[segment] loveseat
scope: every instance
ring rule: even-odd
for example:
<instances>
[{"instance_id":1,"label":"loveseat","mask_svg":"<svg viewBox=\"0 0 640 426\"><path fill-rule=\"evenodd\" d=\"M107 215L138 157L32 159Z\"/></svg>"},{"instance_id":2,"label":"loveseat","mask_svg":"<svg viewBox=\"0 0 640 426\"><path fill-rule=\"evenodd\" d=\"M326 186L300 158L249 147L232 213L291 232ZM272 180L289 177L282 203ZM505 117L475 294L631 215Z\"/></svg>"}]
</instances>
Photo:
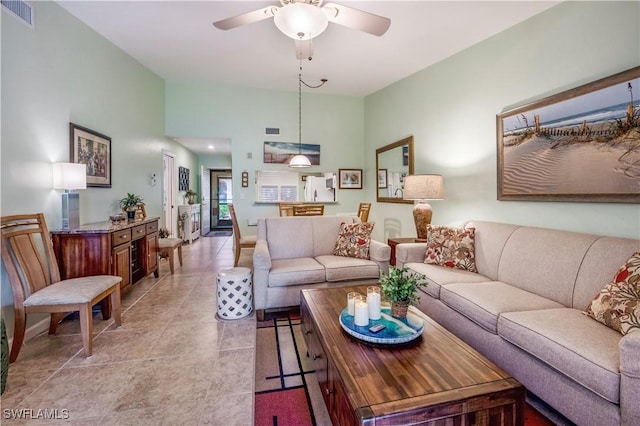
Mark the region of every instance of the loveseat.
<instances>
[{"instance_id":1,"label":"loveseat","mask_svg":"<svg viewBox=\"0 0 640 426\"><path fill-rule=\"evenodd\" d=\"M361 222L356 216L309 216L307 217L285 217L263 218L258 220L257 242L254 250L253 263L254 275L253 279L255 308L259 320L264 319L264 310L296 306L300 304L300 289L333 287L351 285L356 280L361 283L377 283L381 272L387 273L390 259L390 247L386 244L370 239L368 259L334 255L334 249L342 228L342 224L357 224Z\"/></svg>"},{"instance_id":2,"label":"loveseat","mask_svg":"<svg viewBox=\"0 0 640 426\"><path fill-rule=\"evenodd\" d=\"M428 284L421 295L418 308L519 380L529 391L569 420L579 425L640 425L640 331L632 331L625 335L587 316L583 312L631 256L640 250L640 240L602 236L484 221L470 221L464 228L475 228L474 246L476 272L434 264L424 264L427 243L399 244L396 248L396 266L408 268L427 277Z\"/></svg>"}]
</instances>

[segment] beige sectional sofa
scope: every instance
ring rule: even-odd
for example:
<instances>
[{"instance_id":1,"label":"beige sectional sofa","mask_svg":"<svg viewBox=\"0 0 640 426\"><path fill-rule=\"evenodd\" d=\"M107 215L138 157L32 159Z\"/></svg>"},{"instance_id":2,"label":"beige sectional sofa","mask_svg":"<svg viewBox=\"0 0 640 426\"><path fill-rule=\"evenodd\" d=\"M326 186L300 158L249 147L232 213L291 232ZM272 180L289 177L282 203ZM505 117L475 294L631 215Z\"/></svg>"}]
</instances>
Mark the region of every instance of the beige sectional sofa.
<instances>
[{"instance_id":1,"label":"beige sectional sofa","mask_svg":"<svg viewBox=\"0 0 640 426\"><path fill-rule=\"evenodd\" d=\"M263 319L265 310L300 305L300 289L350 285L355 280L362 283L368 282L377 283L381 271L388 272L390 256L390 246L374 240L370 242L370 259L364 259L332 255L343 223L360 223L356 216L310 216L308 217L285 217L263 218L258 220L257 240L253 257L254 274L253 278L255 307L259 319Z\"/></svg>"},{"instance_id":2,"label":"beige sectional sofa","mask_svg":"<svg viewBox=\"0 0 640 426\"><path fill-rule=\"evenodd\" d=\"M426 243L401 244L396 247L396 267L406 267L427 276L428 284L421 298L419 308L511 374L531 392L571 421L579 425L640 425L640 331L624 335L582 314L594 297L611 281L618 270L633 253L640 250L640 240L609 237L500 223L473 221L464 226L475 228L475 260L478 273L424 263Z\"/></svg>"}]
</instances>

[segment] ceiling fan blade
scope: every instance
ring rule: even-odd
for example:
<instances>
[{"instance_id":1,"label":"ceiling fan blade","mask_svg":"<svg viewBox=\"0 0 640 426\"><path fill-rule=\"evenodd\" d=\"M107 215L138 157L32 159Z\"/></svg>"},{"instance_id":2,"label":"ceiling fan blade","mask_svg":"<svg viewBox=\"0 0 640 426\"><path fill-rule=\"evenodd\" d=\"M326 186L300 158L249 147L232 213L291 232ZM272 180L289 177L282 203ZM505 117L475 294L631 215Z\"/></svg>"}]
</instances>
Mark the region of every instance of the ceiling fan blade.
<instances>
[{"instance_id":1,"label":"ceiling fan blade","mask_svg":"<svg viewBox=\"0 0 640 426\"><path fill-rule=\"evenodd\" d=\"M301 60L311 60L313 55L312 39L308 39L306 40L294 40L295 44L296 55L296 59Z\"/></svg>"},{"instance_id":2,"label":"ceiling fan blade","mask_svg":"<svg viewBox=\"0 0 640 426\"><path fill-rule=\"evenodd\" d=\"M327 3L322 8L325 12L329 21L341 25L368 33L373 35L380 36L384 34L390 26L391 20L387 18L335 3Z\"/></svg>"},{"instance_id":3,"label":"ceiling fan blade","mask_svg":"<svg viewBox=\"0 0 640 426\"><path fill-rule=\"evenodd\" d=\"M279 7L275 6L270 6L233 17L221 20L213 23L216 28L223 30L229 30L244 25L254 23L274 16Z\"/></svg>"}]
</instances>

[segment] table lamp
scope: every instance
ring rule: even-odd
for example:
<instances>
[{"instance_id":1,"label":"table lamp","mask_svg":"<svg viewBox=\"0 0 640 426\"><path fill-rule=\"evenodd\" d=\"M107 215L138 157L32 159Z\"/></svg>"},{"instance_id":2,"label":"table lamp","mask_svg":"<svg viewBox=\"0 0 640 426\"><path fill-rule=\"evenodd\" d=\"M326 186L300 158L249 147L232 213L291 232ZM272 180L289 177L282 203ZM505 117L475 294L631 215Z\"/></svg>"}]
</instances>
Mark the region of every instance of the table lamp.
<instances>
[{"instance_id":1,"label":"table lamp","mask_svg":"<svg viewBox=\"0 0 640 426\"><path fill-rule=\"evenodd\" d=\"M65 191L62 195L62 229L76 229L80 227L79 210L79 194L74 190L81 189L86 189L86 165L75 163L53 163L53 189L62 189Z\"/></svg>"},{"instance_id":2,"label":"table lamp","mask_svg":"<svg viewBox=\"0 0 640 426\"><path fill-rule=\"evenodd\" d=\"M418 200L418 203L414 205L413 213L417 234L417 241L427 241L427 226L431 223L432 215L432 208L425 200L439 200L444 199L443 183L443 179L441 175L429 174L423 174L421 175L410 175L405 178L403 195L403 199L408 200Z\"/></svg>"}]
</instances>

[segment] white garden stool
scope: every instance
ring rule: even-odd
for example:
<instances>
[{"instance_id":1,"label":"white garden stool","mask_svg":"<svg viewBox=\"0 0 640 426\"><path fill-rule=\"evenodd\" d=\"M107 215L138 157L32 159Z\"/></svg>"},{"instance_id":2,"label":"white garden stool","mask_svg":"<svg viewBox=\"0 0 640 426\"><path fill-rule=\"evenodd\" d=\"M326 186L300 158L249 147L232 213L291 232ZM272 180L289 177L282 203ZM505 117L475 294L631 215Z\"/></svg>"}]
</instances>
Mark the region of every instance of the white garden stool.
<instances>
[{"instance_id":1,"label":"white garden stool","mask_svg":"<svg viewBox=\"0 0 640 426\"><path fill-rule=\"evenodd\" d=\"M217 277L217 313L220 318L225 319L238 319L246 317L253 312L253 301L251 271L248 267L236 267L220 271Z\"/></svg>"}]
</instances>

